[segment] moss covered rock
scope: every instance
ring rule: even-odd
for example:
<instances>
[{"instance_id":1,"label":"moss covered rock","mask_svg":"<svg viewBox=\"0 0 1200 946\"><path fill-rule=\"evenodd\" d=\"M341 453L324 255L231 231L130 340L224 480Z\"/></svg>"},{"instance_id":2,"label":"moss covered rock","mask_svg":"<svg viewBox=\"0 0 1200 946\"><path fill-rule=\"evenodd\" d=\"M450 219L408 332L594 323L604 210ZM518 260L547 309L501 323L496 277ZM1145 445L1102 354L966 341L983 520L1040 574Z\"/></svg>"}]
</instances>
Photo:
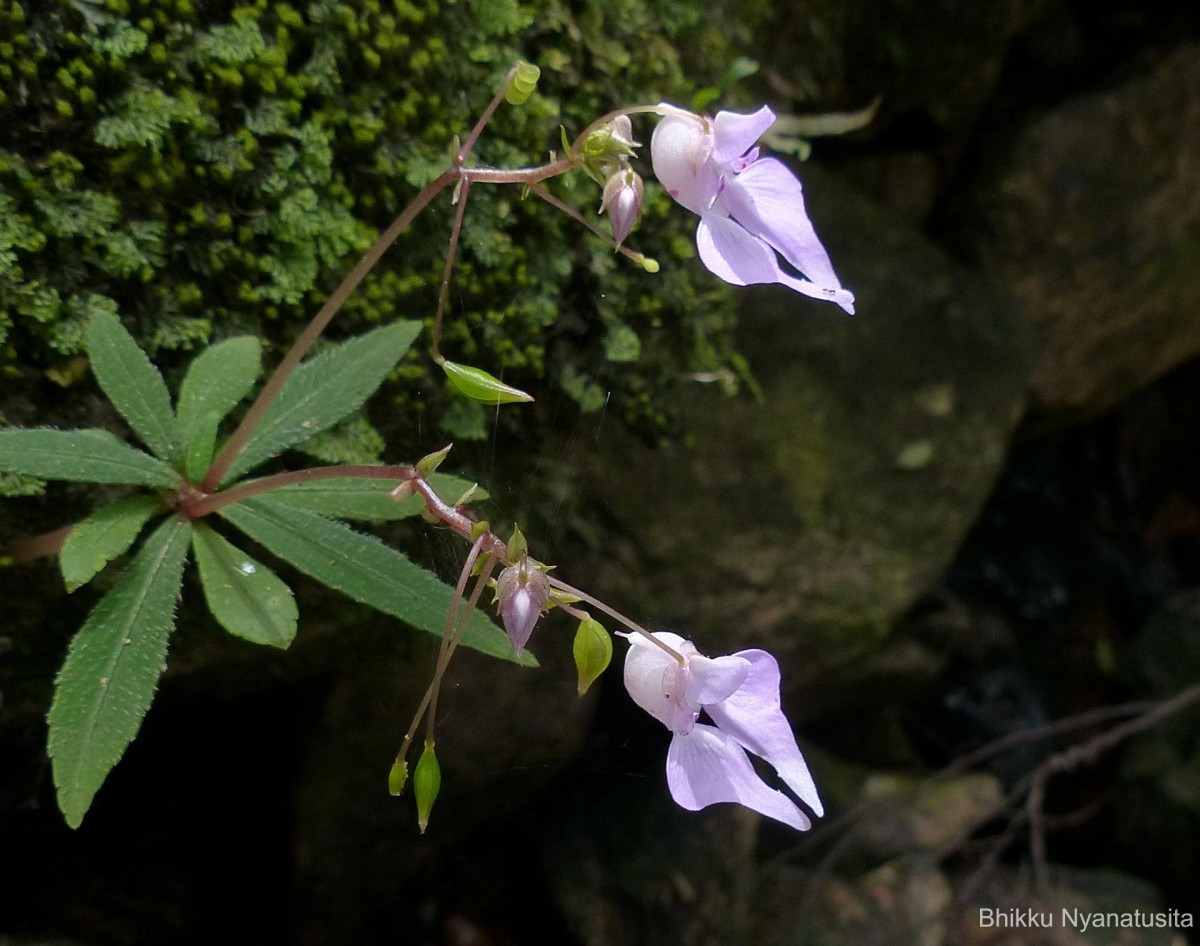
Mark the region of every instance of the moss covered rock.
<instances>
[{"instance_id":1,"label":"moss covered rock","mask_svg":"<svg viewBox=\"0 0 1200 946\"><path fill-rule=\"evenodd\" d=\"M677 47L704 51L709 74L721 72L726 46L720 31L681 0L570 5L563 2L380 0L351 4L330 0L233 0L205 4L184 0L3 0L0 17L0 366L29 383L73 385L86 375L78 359L82 327L93 312L117 312L160 361L213 339L248 331L286 342L415 192L445 166L452 138L467 132L513 60L528 57L543 66L539 92L522 108L503 108L474 154L483 164L534 164L558 145L560 124L573 134L602 113L632 101L685 100L709 77L702 68L685 76ZM729 310L720 295L698 298L686 275L656 280L620 259L564 216L511 188L475 187L466 224L446 341L447 354L537 389L542 379L589 410L599 387L624 389L628 418L655 423L657 381L666 368L718 368L729 355ZM432 318L452 214L440 203L425 214L348 304L333 331L342 335L397 316ZM443 401L416 351L400 376L424 387L421 403L402 403L440 419L455 437L482 436L481 414L456 401ZM673 259L665 194L654 192L638 240L650 256ZM581 180L563 196L592 214L600 196Z\"/></svg>"},{"instance_id":2,"label":"moss covered rock","mask_svg":"<svg viewBox=\"0 0 1200 946\"><path fill-rule=\"evenodd\" d=\"M858 295L858 316L848 319L775 287L745 291L741 344L763 389L762 401L726 400L716 390L693 382L677 392L691 439L689 449L653 452L616 436L603 447L609 459L595 485L628 537L596 564L602 584L632 611L693 636L710 654L763 645L781 658L787 679L808 708L860 700L858 662L887 636L896 618L930 587L950 559L992 486L1021 407L1028 376L1027 349L1014 310L997 303L975 279L912 231L810 168L805 177L810 208L844 280Z\"/></svg>"}]
</instances>

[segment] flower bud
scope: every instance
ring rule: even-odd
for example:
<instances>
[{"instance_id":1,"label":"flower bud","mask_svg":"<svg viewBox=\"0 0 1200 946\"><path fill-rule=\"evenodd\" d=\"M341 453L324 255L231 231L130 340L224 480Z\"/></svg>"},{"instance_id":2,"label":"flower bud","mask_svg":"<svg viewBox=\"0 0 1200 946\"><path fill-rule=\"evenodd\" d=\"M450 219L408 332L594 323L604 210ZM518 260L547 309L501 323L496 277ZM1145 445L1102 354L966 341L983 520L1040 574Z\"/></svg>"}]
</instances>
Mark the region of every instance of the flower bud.
<instances>
[{"instance_id":1,"label":"flower bud","mask_svg":"<svg viewBox=\"0 0 1200 946\"><path fill-rule=\"evenodd\" d=\"M510 84L505 93L505 100L512 105L522 105L529 99L536 87L540 74L540 68L530 63L522 61L516 64L515 71Z\"/></svg>"},{"instance_id":2,"label":"flower bud","mask_svg":"<svg viewBox=\"0 0 1200 946\"><path fill-rule=\"evenodd\" d=\"M544 573L530 566L526 558L518 564L505 568L498 577L496 590L503 625L516 651L520 653L527 642L537 621L549 598L549 583Z\"/></svg>"},{"instance_id":3,"label":"flower bud","mask_svg":"<svg viewBox=\"0 0 1200 946\"><path fill-rule=\"evenodd\" d=\"M407 763L401 759L397 759L389 771L388 782L389 793L393 796L400 796L407 781L408 775Z\"/></svg>"},{"instance_id":4,"label":"flower bud","mask_svg":"<svg viewBox=\"0 0 1200 946\"><path fill-rule=\"evenodd\" d=\"M437 759L433 743L427 742L415 769L413 781L415 798L418 811L418 824L421 834L425 832L434 802L440 789L441 779L440 766Z\"/></svg>"},{"instance_id":5,"label":"flower bud","mask_svg":"<svg viewBox=\"0 0 1200 946\"><path fill-rule=\"evenodd\" d=\"M644 185L641 176L627 168L621 168L609 177L604 188L600 212L608 211L614 239L619 246L624 241L640 217L643 205Z\"/></svg>"},{"instance_id":6,"label":"flower bud","mask_svg":"<svg viewBox=\"0 0 1200 946\"><path fill-rule=\"evenodd\" d=\"M585 161L595 171L610 167L617 162L622 162L635 154L634 149L640 146L633 138L632 124L627 116L622 115L601 126L589 134L583 143L582 154Z\"/></svg>"},{"instance_id":7,"label":"flower bud","mask_svg":"<svg viewBox=\"0 0 1200 946\"><path fill-rule=\"evenodd\" d=\"M573 652L578 674L578 693L582 697L595 681L610 664L613 652L612 639L606 630L596 621L590 617L580 622L573 644Z\"/></svg>"},{"instance_id":8,"label":"flower bud","mask_svg":"<svg viewBox=\"0 0 1200 946\"><path fill-rule=\"evenodd\" d=\"M622 145L632 153L632 149L638 145L634 140L631 121L628 115L621 115L606 124L616 144Z\"/></svg>"},{"instance_id":9,"label":"flower bud","mask_svg":"<svg viewBox=\"0 0 1200 946\"><path fill-rule=\"evenodd\" d=\"M481 369L456 363L442 359L440 364L449 381L456 390L470 399L482 403L492 405L521 402L531 402L535 399L527 393L505 384L489 373Z\"/></svg>"}]
</instances>

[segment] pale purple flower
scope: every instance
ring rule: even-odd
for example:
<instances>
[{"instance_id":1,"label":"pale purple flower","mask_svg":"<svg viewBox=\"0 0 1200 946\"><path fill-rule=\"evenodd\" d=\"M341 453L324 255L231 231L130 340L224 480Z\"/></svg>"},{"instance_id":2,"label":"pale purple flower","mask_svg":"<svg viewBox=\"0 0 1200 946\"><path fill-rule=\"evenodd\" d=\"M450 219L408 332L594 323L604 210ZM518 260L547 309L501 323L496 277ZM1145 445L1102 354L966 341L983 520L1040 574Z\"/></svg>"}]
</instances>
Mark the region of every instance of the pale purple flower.
<instances>
[{"instance_id":1,"label":"pale purple flower","mask_svg":"<svg viewBox=\"0 0 1200 946\"><path fill-rule=\"evenodd\" d=\"M773 158L760 158L756 142L775 121L775 114L766 105L750 115L721 110L714 118L697 115L662 102L656 109L663 116L653 134L650 148L655 175L677 202L700 217L697 239L700 258L707 268L721 279L735 285L777 283L814 298L834 302L850 314L854 312L854 295L842 286L806 213L801 184L783 163ZM798 278L782 269L777 253L806 278Z\"/></svg>"},{"instance_id":2,"label":"pale purple flower","mask_svg":"<svg viewBox=\"0 0 1200 946\"><path fill-rule=\"evenodd\" d=\"M684 809L697 810L718 802L735 802L802 831L812 826L809 818L789 796L766 785L753 769L747 750L770 763L783 781L818 817L824 813L817 791L780 704L780 673L774 657L758 648L715 659L700 655L692 643L671 632L655 632L653 636L683 657L683 663L639 634L628 635L630 646L624 668L624 683L632 699L673 733L667 759L668 786L673 799ZM715 725L698 722L702 711Z\"/></svg>"}]
</instances>

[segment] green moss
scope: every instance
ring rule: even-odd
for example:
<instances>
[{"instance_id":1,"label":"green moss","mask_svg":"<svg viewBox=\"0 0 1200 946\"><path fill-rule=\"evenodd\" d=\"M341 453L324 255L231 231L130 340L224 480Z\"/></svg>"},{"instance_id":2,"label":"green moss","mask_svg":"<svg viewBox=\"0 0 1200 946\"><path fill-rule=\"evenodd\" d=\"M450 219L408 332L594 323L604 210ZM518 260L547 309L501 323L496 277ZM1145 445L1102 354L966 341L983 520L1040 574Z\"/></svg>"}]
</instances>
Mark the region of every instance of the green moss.
<instances>
[{"instance_id":1,"label":"green moss","mask_svg":"<svg viewBox=\"0 0 1200 946\"><path fill-rule=\"evenodd\" d=\"M501 109L475 157L490 164L527 164L544 158L563 124L570 133L616 105L666 98L682 101L723 71L724 36L686 0L537 0L306 2L151 0L7 0L0 10L0 104L0 370L17 363L46 372L79 352L79 327L91 310L116 310L157 360L171 366L170 349L190 349L214 336L257 330L278 344L288 341L408 199L443 167L451 138L468 130L510 62L525 57L543 64L542 82L527 106ZM445 342L449 356L478 364L523 387L553 387L591 408L599 389L629 421L655 429L663 422L656 393L684 373L726 369L732 360L727 293L690 260L692 220L651 187L637 246L665 263L653 277L617 258L569 219L511 189L480 187L473 190ZM397 316L432 316L450 218L444 202L425 214L350 302L333 331L339 335ZM448 407L416 353L403 377L420 384L435 419ZM599 201L594 187L582 179L556 192L590 215ZM677 47L705 50L710 73L684 76Z\"/></svg>"}]
</instances>

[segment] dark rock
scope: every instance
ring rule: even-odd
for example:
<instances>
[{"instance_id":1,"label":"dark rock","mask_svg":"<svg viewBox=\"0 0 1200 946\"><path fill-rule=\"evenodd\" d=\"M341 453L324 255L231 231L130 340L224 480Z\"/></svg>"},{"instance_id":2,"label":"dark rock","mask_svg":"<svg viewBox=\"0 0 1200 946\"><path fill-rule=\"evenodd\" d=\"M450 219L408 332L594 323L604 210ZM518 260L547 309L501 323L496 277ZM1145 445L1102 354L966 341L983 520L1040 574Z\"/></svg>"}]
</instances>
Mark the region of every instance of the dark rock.
<instances>
[{"instance_id":1,"label":"dark rock","mask_svg":"<svg viewBox=\"0 0 1200 946\"><path fill-rule=\"evenodd\" d=\"M1015 37L1055 4L1050 0L1007 0L984 4L960 0L944 0L935 4L842 3L834 1L806 5L797 15L781 16L775 10L756 30L755 48L777 93L787 93L806 107L860 107L881 96L883 111L867 135L886 130L894 119L915 117L945 133L960 135L970 129L997 86L1006 54Z\"/></svg>"},{"instance_id":2,"label":"dark rock","mask_svg":"<svg viewBox=\"0 0 1200 946\"><path fill-rule=\"evenodd\" d=\"M688 384L675 400L688 428L687 442L665 450L650 449L610 429L596 448L605 461L593 484L626 537L588 568L590 585L633 612L682 631L710 654L758 645L774 651L785 668L785 679L808 711L862 698L857 663L887 635L896 617L930 586L952 555L990 489L1021 406L1027 379L1027 353L1013 311L996 303L981 285L913 231L811 168L805 178L818 225L847 284L858 294L858 315L850 320L777 287L744 290L743 346L763 393L762 402L727 398L713 388Z\"/></svg>"},{"instance_id":3,"label":"dark rock","mask_svg":"<svg viewBox=\"0 0 1200 946\"><path fill-rule=\"evenodd\" d=\"M547 834L546 869L558 905L583 946L607 946L618 943L634 946L709 946L756 942L747 936L749 898L754 888L754 850L759 817L736 806L719 806L698 814L675 808L662 786L625 783L588 796L564 812Z\"/></svg>"},{"instance_id":4,"label":"dark rock","mask_svg":"<svg viewBox=\"0 0 1200 946\"><path fill-rule=\"evenodd\" d=\"M946 913L951 901L951 886L933 858L927 854L916 854L886 862L851 880L837 875L825 877L791 867L771 872L757 891L753 942L758 946L789 946L796 943L818 943L824 946L883 946L902 943L908 946L941 946L946 940Z\"/></svg>"},{"instance_id":5,"label":"dark rock","mask_svg":"<svg viewBox=\"0 0 1200 946\"><path fill-rule=\"evenodd\" d=\"M1013 292L1042 339L1033 382L1035 405L1043 420L1059 423L1098 414L1200 351L1200 139L1200 45L1182 47L1151 70L1109 90L1075 98L988 146L985 164L954 214L956 228L991 280Z\"/></svg>"}]
</instances>

